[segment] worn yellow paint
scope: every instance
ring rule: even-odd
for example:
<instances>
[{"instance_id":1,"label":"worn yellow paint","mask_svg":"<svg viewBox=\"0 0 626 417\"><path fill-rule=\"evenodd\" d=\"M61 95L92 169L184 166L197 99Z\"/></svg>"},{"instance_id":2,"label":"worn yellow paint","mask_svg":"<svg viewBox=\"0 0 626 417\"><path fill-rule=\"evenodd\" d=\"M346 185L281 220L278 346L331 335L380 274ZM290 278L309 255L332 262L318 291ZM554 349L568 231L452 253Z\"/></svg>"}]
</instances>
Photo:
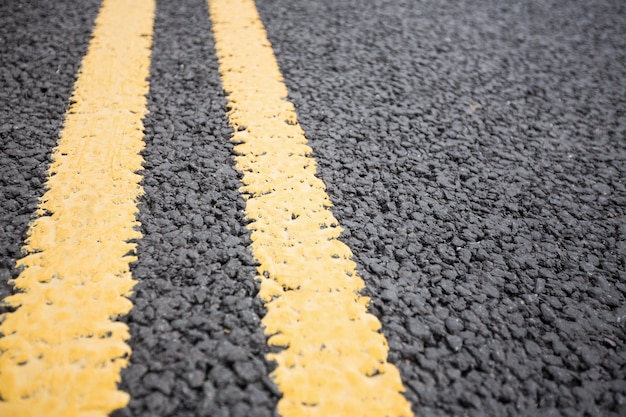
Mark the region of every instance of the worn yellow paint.
<instances>
[{"instance_id":1,"label":"worn yellow paint","mask_svg":"<svg viewBox=\"0 0 626 417\"><path fill-rule=\"evenodd\" d=\"M364 285L356 272L350 249L337 239L341 231L329 208L331 204L322 181L315 177L316 166L303 131L298 123L293 104L287 100L287 90L253 0L210 0L209 4L224 89L227 93L230 110L228 114L234 133L236 167L243 173L241 190L246 198L246 214L250 221L252 252L259 262L260 296L268 309L263 321L269 345L284 348L269 357L278 363L272 376L283 395L277 409L283 417L317 416L412 416L410 405L402 395L403 389L398 370L387 361L388 347L377 319L367 312L368 299L358 294Z\"/></svg>"},{"instance_id":2,"label":"worn yellow paint","mask_svg":"<svg viewBox=\"0 0 626 417\"><path fill-rule=\"evenodd\" d=\"M139 238L136 201L141 192L139 171L143 162L139 152L144 147L142 119L146 113L146 101L155 4L155 0L103 0L88 51L83 60L63 129L53 156L46 192L40 202L37 219L31 223L23 257L17 264L22 269L14 283L17 293L3 300L16 309L4 317L0 331L4 335L0 340L0 416L28 416L99 417L127 404L129 395L117 389L121 369L127 364L130 348L125 342L129 337L127 325L113 320L129 311L132 305L127 297L134 285L128 264L135 260L133 240Z\"/></svg>"}]
</instances>

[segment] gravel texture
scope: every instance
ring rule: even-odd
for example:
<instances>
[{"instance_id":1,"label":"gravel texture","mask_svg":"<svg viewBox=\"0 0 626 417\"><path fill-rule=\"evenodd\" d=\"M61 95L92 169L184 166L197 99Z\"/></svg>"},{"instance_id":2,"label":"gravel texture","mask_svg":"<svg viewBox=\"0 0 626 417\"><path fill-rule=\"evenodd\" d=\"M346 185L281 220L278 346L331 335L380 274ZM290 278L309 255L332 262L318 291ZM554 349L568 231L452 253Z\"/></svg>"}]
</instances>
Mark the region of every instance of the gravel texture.
<instances>
[{"instance_id":1,"label":"gravel texture","mask_svg":"<svg viewBox=\"0 0 626 417\"><path fill-rule=\"evenodd\" d=\"M344 240L352 248L373 300L372 311L381 318L391 349L390 358L400 369L416 415L516 416L521 415L577 416L626 415L626 45L626 4L618 1L456 1L303 1L269 0L257 2L303 127L310 140L340 223L345 227Z\"/></svg>"},{"instance_id":2,"label":"gravel texture","mask_svg":"<svg viewBox=\"0 0 626 417\"><path fill-rule=\"evenodd\" d=\"M133 299L135 307L127 319L131 329L132 364L123 372L122 389L130 393L132 399L127 409L117 412L113 416L265 417L273 415L278 395L268 376L271 368L263 356L269 351L259 322L264 313L261 302L257 299L256 264L247 248L250 243L243 212L244 202L238 191L241 185L232 158L232 146L228 140L232 131L228 125L206 2L182 0L173 2L158 2L155 29L149 101L149 115L145 121L146 133L145 167L143 184L145 195L140 204L140 220L144 236L137 248L139 260L131 270L138 282Z\"/></svg>"},{"instance_id":3,"label":"gravel texture","mask_svg":"<svg viewBox=\"0 0 626 417\"><path fill-rule=\"evenodd\" d=\"M91 0L81 2L81 8L77 9L72 1L59 1L49 2L8 0L0 2L0 300L11 293L7 280L18 276L13 269L26 235L27 227L38 204L38 198L43 195L50 155L59 135L80 62L86 50L100 2ZM0 313L7 309L0 306Z\"/></svg>"},{"instance_id":4,"label":"gravel texture","mask_svg":"<svg viewBox=\"0 0 626 417\"><path fill-rule=\"evenodd\" d=\"M390 346L390 360L398 366L417 416L626 416L626 4L619 0L524 0L520 2L408 0L257 0L288 87L344 232L342 238L352 249L372 300L371 310L381 321ZM259 323L264 311L256 296L258 290L236 171L206 4L203 0L158 1L144 155L144 195L139 204L143 235L132 271L136 280L133 311L124 319L131 328L132 363L122 374L121 388L132 394L130 405L113 416L272 417L279 394L269 378L266 340ZM11 292L7 283L43 187L50 152L58 136L80 60L84 55L99 2L59 0L50 3L7 0L0 3L0 298Z\"/></svg>"}]
</instances>

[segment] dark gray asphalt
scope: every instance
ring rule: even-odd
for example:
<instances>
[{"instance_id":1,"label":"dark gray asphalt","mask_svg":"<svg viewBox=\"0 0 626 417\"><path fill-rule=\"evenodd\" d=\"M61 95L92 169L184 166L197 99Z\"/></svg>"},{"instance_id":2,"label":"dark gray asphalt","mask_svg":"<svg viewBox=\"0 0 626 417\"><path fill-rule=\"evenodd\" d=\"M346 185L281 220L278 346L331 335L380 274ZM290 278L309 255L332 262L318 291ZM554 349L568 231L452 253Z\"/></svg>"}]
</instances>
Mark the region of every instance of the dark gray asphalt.
<instances>
[{"instance_id":1,"label":"dark gray asphalt","mask_svg":"<svg viewBox=\"0 0 626 417\"><path fill-rule=\"evenodd\" d=\"M333 211L346 230L342 239L351 247L391 348L390 360L399 367L416 416L622 416L626 408L626 4L618 0L437 1L433 0L316 1L258 0L258 6L293 100L335 207ZM259 322L264 310L255 297L254 268L228 138L229 134L207 9L203 0L158 1L146 135L144 189L140 217L144 238L139 242L134 309L126 319L131 328L132 364L123 374L122 388L132 394L131 404L115 416L272 416L279 394L267 376L272 366L263 359L267 349ZM0 10L0 296L9 293L7 282L45 179L46 162L59 131L78 65L85 50L98 1L49 3L4 0Z\"/></svg>"},{"instance_id":2,"label":"dark gray asphalt","mask_svg":"<svg viewBox=\"0 0 626 417\"><path fill-rule=\"evenodd\" d=\"M79 11L70 1L64 1L45 3L7 0L0 2L0 297L3 298L11 292L6 283L9 278L17 276L12 270L25 237L27 225L37 207L39 196L43 195L49 157L61 129L64 115L81 60L85 54L99 5L99 1L84 1Z\"/></svg>"}]
</instances>

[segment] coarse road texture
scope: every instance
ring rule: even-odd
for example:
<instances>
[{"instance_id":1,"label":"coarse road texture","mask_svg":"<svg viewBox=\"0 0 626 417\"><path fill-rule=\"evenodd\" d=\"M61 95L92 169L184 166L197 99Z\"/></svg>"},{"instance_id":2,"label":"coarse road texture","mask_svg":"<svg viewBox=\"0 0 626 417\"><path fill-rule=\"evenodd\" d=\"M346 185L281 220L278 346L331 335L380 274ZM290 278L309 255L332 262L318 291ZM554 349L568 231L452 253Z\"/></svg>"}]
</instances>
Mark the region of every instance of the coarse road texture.
<instances>
[{"instance_id":1,"label":"coarse road texture","mask_svg":"<svg viewBox=\"0 0 626 417\"><path fill-rule=\"evenodd\" d=\"M626 4L619 0L526 0L512 3L493 0L446 2L431 0L316 1L258 0L257 5L303 129L343 231L341 238L351 249L374 313L390 346L389 361L398 367L415 416L618 416L626 414ZM139 203L142 239L137 242L138 261L130 266L136 284L132 311L123 319L130 326L132 355L119 387L132 396L129 405L112 416L273 416L280 393L269 377L274 365L265 359L269 351L260 321L266 311L257 296L259 287L237 171L207 5L203 0L157 1L145 135L143 195ZM4 0L0 6L0 297L12 293L8 280L17 276L14 267L44 188L51 151L59 135L80 62L85 53L100 2L94 0L49 2Z\"/></svg>"},{"instance_id":2,"label":"coarse road texture","mask_svg":"<svg viewBox=\"0 0 626 417\"><path fill-rule=\"evenodd\" d=\"M48 179L37 212L38 216L29 227L27 240L22 251L25 256L15 264L20 273L14 282L16 293L4 299L5 306L17 309L4 316L0 326L0 393L0 415L31 417L50 415L72 417L105 415L128 404L129 395L117 388L121 369L127 366L131 350L125 342L128 338L128 326L115 320L133 308L127 296L134 286L129 264L137 259L134 253L137 239L141 238L136 217L141 178L142 158L139 152L144 148L142 120L146 112L151 41L155 1L105 0L96 21L87 54L83 59L62 131L52 155Z\"/></svg>"}]
</instances>

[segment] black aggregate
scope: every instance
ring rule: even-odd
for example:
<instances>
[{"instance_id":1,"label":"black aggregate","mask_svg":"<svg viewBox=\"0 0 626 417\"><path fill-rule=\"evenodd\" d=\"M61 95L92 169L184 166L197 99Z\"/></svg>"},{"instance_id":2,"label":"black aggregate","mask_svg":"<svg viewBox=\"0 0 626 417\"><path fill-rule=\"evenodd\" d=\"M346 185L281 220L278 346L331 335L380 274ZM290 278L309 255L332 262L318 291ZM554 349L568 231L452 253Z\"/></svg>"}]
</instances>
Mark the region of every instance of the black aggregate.
<instances>
[{"instance_id":1,"label":"black aggregate","mask_svg":"<svg viewBox=\"0 0 626 417\"><path fill-rule=\"evenodd\" d=\"M137 251L139 260L132 268L133 277L139 281L133 297L134 309L126 319L131 329L132 363L122 374L121 388L132 395L128 408L117 412L114 416L268 417L273 415L278 396L268 376L272 369L265 359L268 348L259 322L264 313L262 303L257 299L256 264L248 249L250 243L243 212L244 202L238 191L241 185L232 158L232 146L228 140L232 132L226 117L226 104L220 82L206 2L194 0L158 1L150 77L149 114L145 121L146 141L143 185L145 194L140 203L140 220L144 237L139 242Z\"/></svg>"},{"instance_id":2,"label":"black aggregate","mask_svg":"<svg viewBox=\"0 0 626 417\"><path fill-rule=\"evenodd\" d=\"M7 280L16 277L14 266L25 238L28 225L43 193L51 153L59 134L80 63L86 51L99 5L99 1L91 0L81 2L80 9L71 1L56 1L52 2L5 0L0 2L0 300L12 293ZM0 306L0 313L6 311L6 307Z\"/></svg>"},{"instance_id":3,"label":"black aggregate","mask_svg":"<svg viewBox=\"0 0 626 417\"><path fill-rule=\"evenodd\" d=\"M258 5L301 122L313 149L339 221L347 230L342 237L353 250L373 301L371 310L380 318L391 348L390 359L399 367L416 415L495 416L626 416L626 3L619 1L469 1L443 2L435 0L313 1L259 0Z\"/></svg>"},{"instance_id":4,"label":"black aggregate","mask_svg":"<svg viewBox=\"0 0 626 417\"><path fill-rule=\"evenodd\" d=\"M619 0L525 0L521 1L351 0L257 0L287 85L344 232L342 239L351 247L372 300L371 311L381 319L390 347L390 360L398 366L416 416L626 416L626 4ZM132 356L120 386L132 396L131 403L113 416L273 416L280 395L267 376L273 365L265 361L266 339L259 324L264 311L256 296L255 271L233 156L205 0L158 0L144 154L143 188L139 217L144 238L138 241L133 310L124 320L130 325ZM99 2L59 0L52 2L0 1L0 298L11 292L7 283L43 187L51 150L58 136L80 59L84 55Z\"/></svg>"}]
</instances>

